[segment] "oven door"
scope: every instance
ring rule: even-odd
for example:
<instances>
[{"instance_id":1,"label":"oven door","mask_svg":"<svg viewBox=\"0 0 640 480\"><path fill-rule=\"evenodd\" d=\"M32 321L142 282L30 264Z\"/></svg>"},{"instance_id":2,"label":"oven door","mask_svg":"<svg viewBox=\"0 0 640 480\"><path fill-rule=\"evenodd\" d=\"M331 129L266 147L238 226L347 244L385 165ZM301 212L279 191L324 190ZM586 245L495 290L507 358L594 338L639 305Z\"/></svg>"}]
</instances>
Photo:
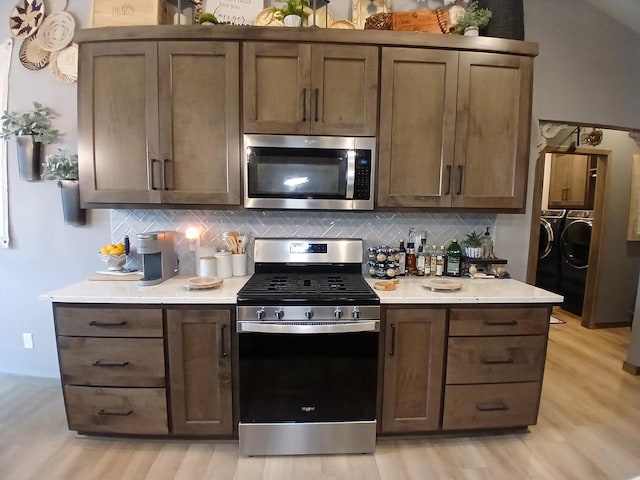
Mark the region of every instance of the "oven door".
<instances>
[{"instance_id":1,"label":"oven door","mask_svg":"<svg viewBox=\"0 0 640 480\"><path fill-rule=\"evenodd\" d=\"M372 186L375 139L336 137L305 137L270 135L245 135L245 197L244 208L324 209L365 210L373 209L373 197Z\"/></svg>"},{"instance_id":2,"label":"oven door","mask_svg":"<svg viewBox=\"0 0 640 480\"><path fill-rule=\"evenodd\" d=\"M239 334L240 382L240 418L242 422L315 422L375 420L378 347L378 331L358 331L346 333L312 333L308 334L276 333L249 333L242 330L248 327L239 325ZM269 324L255 322L256 326L263 327ZM372 325L378 322L359 322ZM274 331L283 331L278 325ZM369 328L355 324L359 328Z\"/></svg>"}]
</instances>

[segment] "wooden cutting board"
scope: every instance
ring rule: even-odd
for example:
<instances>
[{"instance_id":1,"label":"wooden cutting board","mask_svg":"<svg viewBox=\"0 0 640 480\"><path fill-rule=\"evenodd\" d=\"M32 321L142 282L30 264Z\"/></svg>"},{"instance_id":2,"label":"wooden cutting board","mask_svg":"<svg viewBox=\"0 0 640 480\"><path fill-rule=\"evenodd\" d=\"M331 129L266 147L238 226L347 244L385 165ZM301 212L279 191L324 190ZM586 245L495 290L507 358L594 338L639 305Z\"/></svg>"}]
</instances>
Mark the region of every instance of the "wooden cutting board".
<instances>
[{"instance_id":1,"label":"wooden cutting board","mask_svg":"<svg viewBox=\"0 0 640 480\"><path fill-rule=\"evenodd\" d=\"M116 275L98 273L94 273L88 276L87 280L92 281L136 281L142 279L142 273L137 272L135 273Z\"/></svg>"}]
</instances>

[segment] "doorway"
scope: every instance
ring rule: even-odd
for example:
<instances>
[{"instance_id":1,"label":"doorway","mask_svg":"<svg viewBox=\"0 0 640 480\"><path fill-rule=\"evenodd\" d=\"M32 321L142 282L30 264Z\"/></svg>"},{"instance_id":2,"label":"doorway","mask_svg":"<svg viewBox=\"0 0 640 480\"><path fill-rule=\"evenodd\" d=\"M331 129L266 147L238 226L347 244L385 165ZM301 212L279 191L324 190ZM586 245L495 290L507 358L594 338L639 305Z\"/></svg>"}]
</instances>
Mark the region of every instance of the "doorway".
<instances>
[{"instance_id":1,"label":"doorway","mask_svg":"<svg viewBox=\"0 0 640 480\"><path fill-rule=\"evenodd\" d=\"M543 212L553 225L557 252L557 292L565 297L564 307L572 313L581 315L583 327L592 328L596 327L593 315L596 299L596 286L599 275L599 252L601 247L607 168L610 161L611 151L587 147L580 147L572 143L567 146L546 146L538 155L535 172L527 276L527 283L533 284L540 283L538 268L540 255L541 225L543 234L550 235L544 231ZM546 265L548 275L553 278L553 270ZM543 252L548 249L542 245Z\"/></svg>"}]
</instances>

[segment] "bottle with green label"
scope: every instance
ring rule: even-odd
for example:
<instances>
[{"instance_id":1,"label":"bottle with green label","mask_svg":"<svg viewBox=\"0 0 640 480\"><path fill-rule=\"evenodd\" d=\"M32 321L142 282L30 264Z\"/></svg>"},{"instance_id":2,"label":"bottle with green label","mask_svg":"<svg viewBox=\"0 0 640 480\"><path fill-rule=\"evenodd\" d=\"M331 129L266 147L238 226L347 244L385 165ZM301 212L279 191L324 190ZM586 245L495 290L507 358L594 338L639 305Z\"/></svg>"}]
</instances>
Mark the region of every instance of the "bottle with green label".
<instances>
[{"instance_id":1,"label":"bottle with green label","mask_svg":"<svg viewBox=\"0 0 640 480\"><path fill-rule=\"evenodd\" d=\"M446 276L460 277L461 265L462 249L455 238L454 238L448 247L446 253Z\"/></svg>"}]
</instances>

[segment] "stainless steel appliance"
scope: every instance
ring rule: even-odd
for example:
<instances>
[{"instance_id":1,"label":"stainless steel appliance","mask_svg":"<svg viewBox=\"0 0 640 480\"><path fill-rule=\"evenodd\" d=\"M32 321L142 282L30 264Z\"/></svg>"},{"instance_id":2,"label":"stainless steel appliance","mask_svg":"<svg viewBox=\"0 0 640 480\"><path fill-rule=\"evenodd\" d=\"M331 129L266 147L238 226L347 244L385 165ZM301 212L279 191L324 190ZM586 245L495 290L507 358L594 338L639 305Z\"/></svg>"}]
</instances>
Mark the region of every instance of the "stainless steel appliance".
<instances>
[{"instance_id":1,"label":"stainless steel appliance","mask_svg":"<svg viewBox=\"0 0 640 480\"><path fill-rule=\"evenodd\" d=\"M360 210L372 210L374 206L374 191L376 139L372 137L342 137L263 135L244 135L245 158L243 163L244 191L244 208Z\"/></svg>"},{"instance_id":2,"label":"stainless steel appliance","mask_svg":"<svg viewBox=\"0 0 640 480\"><path fill-rule=\"evenodd\" d=\"M565 220L566 210L561 209L557 210L545 210L541 213L538 252L538 258L536 276L536 286L556 293L561 294L561 252L560 237L563 230Z\"/></svg>"},{"instance_id":3,"label":"stainless steel appliance","mask_svg":"<svg viewBox=\"0 0 640 480\"><path fill-rule=\"evenodd\" d=\"M174 248L175 231L156 231L137 234L138 251L142 256L143 278L138 283L145 286L159 284L178 273L178 263Z\"/></svg>"},{"instance_id":4,"label":"stainless steel appliance","mask_svg":"<svg viewBox=\"0 0 640 480\"><path fill-rule=\"evenodd\" d=\"M375 450L378 346L380 310L379 299L362 276L363 242L359 239L295 239L257 238L254 245L255 273L238 293L237 322L239 352L240 454L245 455L328 454L333 453L369 453Z\"/></svg>"},{"instance_id":5,"label":"stainless steel appliance","mask_svg":"<svg viewBox=\"0 0 640 480\"><path fill-rule=\"evenodd\" d=\"M562 257L561 270L561 288L564 300L561 306L564 309L577 315L582 315L586 282L588 272L593 215L593 210L568 210L564 228L561 235L561 253Z\"/></svg>"}]
</instances>

